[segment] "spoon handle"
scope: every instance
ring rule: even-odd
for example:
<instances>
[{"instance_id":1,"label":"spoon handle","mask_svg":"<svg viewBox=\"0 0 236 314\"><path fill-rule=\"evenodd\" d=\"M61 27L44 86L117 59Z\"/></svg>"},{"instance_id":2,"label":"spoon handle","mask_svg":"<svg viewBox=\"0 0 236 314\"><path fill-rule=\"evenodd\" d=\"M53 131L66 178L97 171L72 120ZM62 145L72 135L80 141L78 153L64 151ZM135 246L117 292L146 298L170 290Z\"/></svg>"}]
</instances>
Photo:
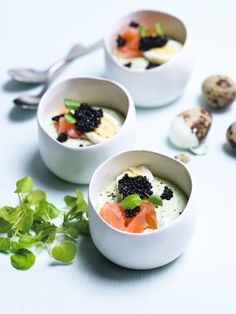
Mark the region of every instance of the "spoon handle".
<instances>
[{"instance_id":1,"label":"spoon handle","mask_svg":"<svg viewBox=\"0 0 236 314\"><path fill-rule=\"evenodd\" d=\"M102 40L100 40L87 47L84 46L80 44L74 45L70 50L66 57L61 59L56 62L51 66L48 69L48 74L50 81L54 79L65 67L79 57L87 54L96 50L101 47L102 47Z\"/></svg>"}]
</instances>

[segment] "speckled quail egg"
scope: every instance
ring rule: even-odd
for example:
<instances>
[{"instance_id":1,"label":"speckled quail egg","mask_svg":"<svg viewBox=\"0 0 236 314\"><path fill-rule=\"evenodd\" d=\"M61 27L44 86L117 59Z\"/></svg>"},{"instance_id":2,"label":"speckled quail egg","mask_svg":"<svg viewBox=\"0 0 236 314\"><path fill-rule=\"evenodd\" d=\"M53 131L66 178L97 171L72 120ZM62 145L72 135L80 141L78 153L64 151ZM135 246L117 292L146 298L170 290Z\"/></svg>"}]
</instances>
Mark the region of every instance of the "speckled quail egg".
<instances>
[{"instance_id":1,"label":"speckled quail egg","mask_svg":"<svg viewBox=\"0 0 236 314\"><path fill-rule=\"evenodd\" d=\"M198 147L202 141L206 136L210 128L212 122L212 118L211 114L208 110L199 108L195 108L193 109L187 110L181 113L175 117L171 124L170 128L169 137L172 143L177 147L183 149L188 149L190 150Z\"/></svg>"},{"instance_id":2,"label":"speckled quail egg","mask_svg":"<svg viewBox=\"0 0 236 314\"><path fill-rule=\"evenodd\" d=\"M232 123L227 130L226 135L228 141L233 149L234 150L236 151L236 121Z\"/></svg>"},{"instance_id":3,"label":"speckled quail egg","mask_svg":"<svg viewBox=\"0 0 236 314\"><path fill-rule=\"evenodd\" d=\"M227 76L223 75L211 75L213 76L209 76L207 79L206 78L202 85L202 89L203 95L206 101L211 107L219 109L219 108L223 108L229 105L233 102L236 97L236 84L232 79Z\"/></svg>"}]
</instances>

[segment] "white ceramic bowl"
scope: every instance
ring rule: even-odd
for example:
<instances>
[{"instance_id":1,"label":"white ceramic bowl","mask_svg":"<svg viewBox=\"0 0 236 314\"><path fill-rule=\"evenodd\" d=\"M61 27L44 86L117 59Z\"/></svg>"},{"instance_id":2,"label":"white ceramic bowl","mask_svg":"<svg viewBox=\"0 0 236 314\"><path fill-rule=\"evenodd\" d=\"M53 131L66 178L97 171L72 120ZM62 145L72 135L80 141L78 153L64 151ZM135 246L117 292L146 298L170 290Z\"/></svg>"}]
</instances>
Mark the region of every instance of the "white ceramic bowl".
<instances>
[{"instance_id":1,"label":"white ceramic bowl","mask_svg":"<svg viewBox=\"0 0 236 314\"><path fill-rule=\"evenodd\" d=\"M39 141L39 149L43 160L48 169L61 178L73 183L88 184L93 172L103 161L120 151L130 149L134 143L135 133L135 110L132 98L128 92L121 86L111 81L99 78L75 78L66 80L48 91L43 97L39 105L37 117L38 117ZM87 102L95 105L102 106L116 110L123 114L125 118L124 124L118 134L103 143L87 147L83 147L73 148L67 147L49 135L46 130L50 119L62 106L64 98L80 99L83 102Z\"/></svg>"},{"instance_id":2,"label":"white ceramic bowl","mask_svg":"<svg viewBox=\"0 0 236 314\"><path fill-rule=\"evenodd\" d=\"M106 73L108 77L117 81L124 85L130 92L134 99L136 105L144 107L153 107L165 105L177 99L183 92L190 75L192 66L192 61L190 44L189 31L181 20L174 16L162 12L146 10L136 11L127 15L120 19L111 26L104 40L105 54ZM131 69L118 64L113 55L112 54L112 50L115 45L117 35L121 33L129 24L133 20L142 23L152 28L155 22L159 21L163 27L166 35L181 42L183 45L181 52L171 61L158 67L152 69L140 71Z\"/></svg>"},{"instance_id":3,"label":"white ceramic bowl","mask_svg":"<svg viewBox=\"0 0 236 314\"><path fill-rule=\"evenodd\" d=\"M95 172L91 180L89 188L89 221L91 236L96 247L103 255L116 264L133 269L150 269L164 265L172 261L180 255L188 245L194 231L196 217L192 197L192 183L190 175L185 166L176 160L161 154L149 151L143 151L130 151L119 154L104 162ZM172 223L161 229L148 233L139 234L124 232L113 227L103 220L95 207L96 199L99 193L112 181L121 173L131 166L137 166L142 164L146 165L154 175L158 175L171 181L184 191L188 197L188 203L182 214Z\"/></svg>"}]
</instances>

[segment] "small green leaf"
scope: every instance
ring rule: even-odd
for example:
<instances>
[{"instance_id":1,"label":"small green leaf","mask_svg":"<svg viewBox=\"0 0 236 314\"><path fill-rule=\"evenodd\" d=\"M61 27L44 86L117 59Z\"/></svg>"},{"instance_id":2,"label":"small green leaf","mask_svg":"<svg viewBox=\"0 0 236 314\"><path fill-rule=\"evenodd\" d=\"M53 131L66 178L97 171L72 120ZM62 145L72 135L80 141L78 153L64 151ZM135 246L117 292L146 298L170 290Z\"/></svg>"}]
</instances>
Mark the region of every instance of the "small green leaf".
<instances>
[{"instance_id":1,"label":"small green leaf","mask_svg":"<svg viewBox=\"0 0 236 314\"><path fill-rule=\"evenodd\" d=\"M22 249L17 250L15 254L11 255L11 263L14 268L21 270L26 270L30 268L34 265L35 261L35 255L30 251L24 248L20 248Z\"/></svg>"},{"instance_id":2,"label":"small green leaf","mask_svg":"<svg viewBox=\"0 0 236 314\"><path fill-rule=\"evenodd\" d=\"M33 187L33 181L31 177L29 176L27 176L21 179L16 182L16 188L15 193L27 193L32 191Z\"/></svg>"},{"instance_id":3,"label":"small green leaf","mask_svg":"<svg viewBox=\"0 0 236 314\"><path fill-rule=\"evenodd\" d=\"M7 221L2 218L0 218L0 233L4 233L8 232L11 228L11 224Z\"/></svg>"},{"instance_id":4,"label":"small green leaf","mask_svg":"<svg viewBox=\"0 0 236 314\"><path fill-rule=\"evenodd\" d=\"M68 207L74 207L76 204L76 197L74 197L70 195L67 195L64 197L64 201Z\"/></svg>"},{"instance_id":5,"label":"small green leaf","mask_svg":"<svg viewBox=\"0 0 236 314\"><path fill-rule=\"evenodd\" d=\"M44 191L40 190L35 190L31 192L27 195L27 199L31 204L35 205L39 203L40 201L45 200L46 200L46 193Z\"/></svg>"},{"instance_id":6,"label":"small green leaf","mask_svg":"<svg viewBox=\"0 0 236 314\"><path fill-rule=\"evenodd\" d=\"M141 25L139 28L139 37L144 37L148 35L148 29L144 26Z\"/></svg>"},{"instance_id":7,"label":"small green leaf","mask_svg":"<svg viewBox=\"0 0 236 314\"><path fill-rule=\"evenodd\" d=\"M62 242L61 242L52 248L54 249L51 250L51 254L54 259L63 263L70 263L75 257L77 249L76 244L70 241L64 241Z\"/></svg>"},{"instance_id":8,"label":"small green leaf","mask_svg":"<svg viewBox=\"0 0 236 314\"><path fill-rule=\"evenodd\" d=\"M83 221L78 221L76 224L77 229L79 234L82 235L89 235L90 233L89 228L89 224L87 220L81 220Z\"/></svg>"},{"instance_id":9,"label":"small green leaf","mask_svg":"<svg viewBox=\"0 0 236 314\"><path fill-rule=\"evenodd\" d=\"M153 204L157 206L161 206L163 205L163 201L162 200L159 196L155 195L150 195L148 198L149 201L153 203Z\"/></svg>"},{"instance_id":10,"label":"small green leaf","mask_svg":"<svg viewBox=\"0 0 236 314\"><path fill-rule=\"evenodd\" d=\"M64 116L65 120L70 124L75 124L76 122L76 120L72 114L73 113L68 112L70 113L66 113Z\"/></svg>"},{"instance_id":11,"label":"small green leaf","mask_svg":"<svg viewBox=\"0 0 236 314\"><path fill-rule=\"evenodd\" d=\"M49 215L50 219L54 219L58 217L60 213L60 210L54 205L50 203L48 203L49 213Z\"/></svg>"},{"instance_id":12,"label":"small green leaf","mask_svg":"<svg viewBox=\"0 0 236 314\"><path fill-rule=\"evenodd\" d=\"M65 98L64 100L64 104L66 108L71 109L76 109L80 107L80 102L77 100L76 100Z\"/></svg>"},{"instance_id":13,"label":"small green leaf","mask_svg":"<svg viewBox=\"0 0 236 314\"><path fill-rule=\"evenodd\" d=\"M154 28L155 26L155 30L158 35L163 36L164 34L163 28L162 27L160 23L158 22L156 22Z\"/></svg>"},{"instance_id":14,"label":"small green leaf","mask_svg":"<svg viewBox=\"0 0 236 314\"><path fill-rule=\"evenodd\" d=\"M23 209L19 206L15 207L5 206L1 208L0 209L0 217L7 221L11 223L15 223L15 222L18 218L19 215L22 210Z\"/></svg>"},{"instance_id":15,"label":"small green leaf","mask_svg":"<svg viewBox=\"0 0 236 314\"><path fill-rule=\"evenodd\" d=\"M25 208L19 220L15 226L13 227L15 227L19 230L23 232L28 232L32 226L33 222L33 213L31 209L27 208Z\"/></svg>"},{"instance_id":16,"label":"small green leaf","mask_svg":"<svg viewBox=\"0 0 236 314\"><path fill-rule=\"evenodd\" d=\"M142 200L138 194L131 194L129 195L122 200L121 205L126 209L133 209L138 206L142 203Z\"/></svg>"},{"instance_id":17,"label":"small green leaf","mask_svg":"<svg viewBox=\"0 0 236 314\"><path fill-rule=\"evenodd\" d=\"M11 246L11 242L10 239L6 238L0 238L0 251L2 252L6 252L10 251Z\"/></svg>"}]
</instances>

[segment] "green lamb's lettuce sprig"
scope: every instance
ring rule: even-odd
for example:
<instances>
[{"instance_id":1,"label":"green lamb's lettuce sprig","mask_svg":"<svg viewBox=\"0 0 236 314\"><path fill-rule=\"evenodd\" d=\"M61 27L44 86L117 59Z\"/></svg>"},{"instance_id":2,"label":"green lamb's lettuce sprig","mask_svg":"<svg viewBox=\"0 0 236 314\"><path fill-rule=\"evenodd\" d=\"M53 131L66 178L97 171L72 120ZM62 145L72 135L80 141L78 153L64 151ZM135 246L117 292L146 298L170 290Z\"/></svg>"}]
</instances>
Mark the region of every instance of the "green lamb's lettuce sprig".
<instances>
[{"instance_id":1,"label":"green lamb's lettuce sprig","mask_svg":"<svg viewBox=\"0 0 236 314\"><path fill-rule=\"evenodd\" d=\"M12 266L17 269L25 270L30 268L34 265L36 257L32 250L38 247L44 248L50 251L50 255L59 262L66 263L70 263L75 258L77 250L76 239L81 235L89 234L87 211L88 206L81 191L77 190L75 196L70 195L66 195L64 199L66 206L64 214L53 204L48 202L46 193L42 190L34 190L34 183L31 177L27 176L17 181L15 193L18 195L19 203L16 207L8 206L0 207L0 251L11 255L10 257ZM53 221L57 218L56 223Z\"/></svg>"}]
</instances>

